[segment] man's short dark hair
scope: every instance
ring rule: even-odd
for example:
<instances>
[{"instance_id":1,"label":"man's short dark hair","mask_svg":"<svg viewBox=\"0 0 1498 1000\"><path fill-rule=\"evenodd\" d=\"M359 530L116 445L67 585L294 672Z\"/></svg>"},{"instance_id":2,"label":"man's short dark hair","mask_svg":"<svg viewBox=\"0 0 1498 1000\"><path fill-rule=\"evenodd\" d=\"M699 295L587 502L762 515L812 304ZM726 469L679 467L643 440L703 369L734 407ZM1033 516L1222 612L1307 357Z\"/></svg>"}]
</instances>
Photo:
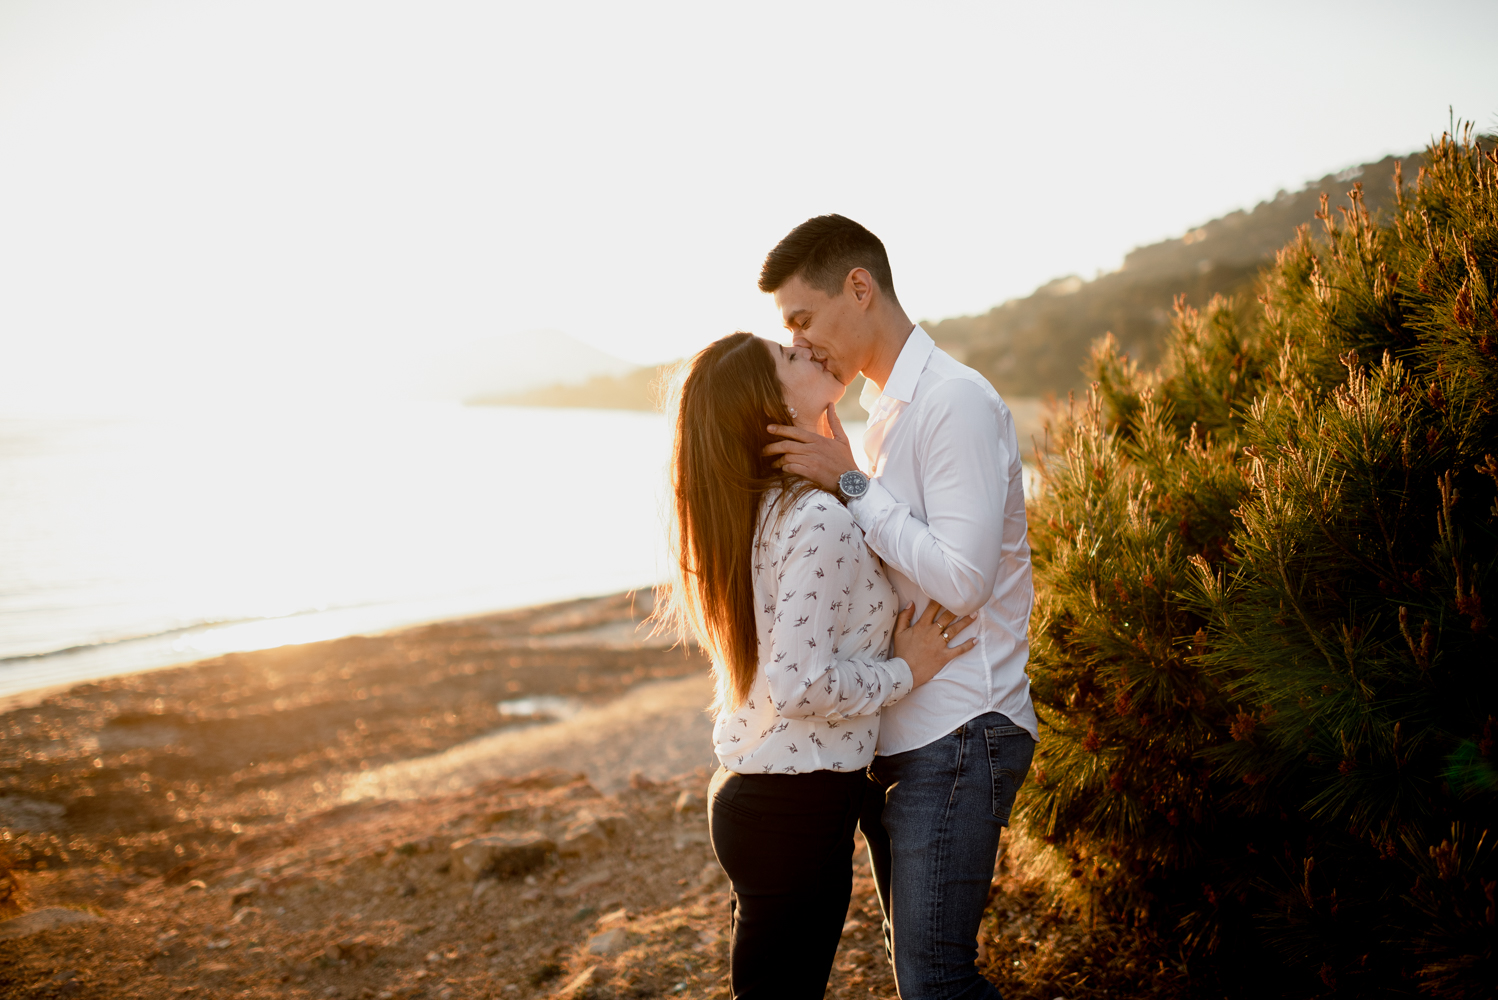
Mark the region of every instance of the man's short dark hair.
<instances>
[{"instance_id":1,"label":"man's short dark hair","mask_svg":"<svg viewBox=\"0 0 1498 1000\"><path fill-rule=\"evenodd\" d=\"M772 293L797 275L810 286L834 297L843 291L848 273L859 266L868 271L882 292L897 301L885 246L874 234L858 223L841 215L832 214L812 218L794 228L767 256L762 267L758 287L763 292Z\"/></svg>"}]
</instances>

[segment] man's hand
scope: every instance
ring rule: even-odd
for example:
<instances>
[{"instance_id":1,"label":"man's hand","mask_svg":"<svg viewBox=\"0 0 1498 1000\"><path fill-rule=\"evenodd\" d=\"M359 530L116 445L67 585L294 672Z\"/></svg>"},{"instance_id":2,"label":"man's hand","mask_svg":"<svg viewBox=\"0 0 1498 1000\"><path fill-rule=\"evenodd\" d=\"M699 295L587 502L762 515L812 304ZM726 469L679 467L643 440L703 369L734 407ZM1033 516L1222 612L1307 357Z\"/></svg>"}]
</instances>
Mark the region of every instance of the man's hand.
<instances>
[{"instance_id":1,"label":"man's hand","mask_svg":"<svg viewBox=\"0 0 1498 1000\"><path fill-rule=\"evenodd\" d=\"M827 437L792 426L768 425L769 432L785 439L766 446L763 454L781 456L775 464L786 471L807 478L830 492L836 493L838 479L843 473L857 468L849 440L832 405L825 413L832 436Z\"/></svg>"}]
</instances>

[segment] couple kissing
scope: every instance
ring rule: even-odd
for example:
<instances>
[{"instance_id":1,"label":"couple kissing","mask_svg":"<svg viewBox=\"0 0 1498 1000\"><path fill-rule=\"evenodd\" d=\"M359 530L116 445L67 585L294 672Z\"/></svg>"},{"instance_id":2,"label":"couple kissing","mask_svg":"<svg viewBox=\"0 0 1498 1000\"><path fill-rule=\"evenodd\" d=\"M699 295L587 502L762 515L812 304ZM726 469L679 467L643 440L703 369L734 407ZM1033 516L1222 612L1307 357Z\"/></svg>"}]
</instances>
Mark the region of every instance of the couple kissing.
<instances>
[{"instance_id":1,"label":"couple kissing","mask_svg":"<svg viewBox=\"0 0 1498 1000\"><path fill-rule=\"evenodd\" d=\"M1004 825L1030 766L1039 731L1025 672L1033 592L1018 443L1009 409L985 378L941 351L900 306L883 242L852 219L828 214L798 225L766 256L758 287L773 296L793 341L787 346L743 332L721 338L691 359L680 387L672 464L672 541L676 575L664 612L711 653L716 684L714 749L720 763L708 796L712 845L731 882L730 974L734 998L822 998L851 896L855 829L865 834L883 917L884 938L902 1000L999 998L1000 994L976 969L976 942ZM860 372L868 378L861 401L869 414L864 443L869 473L861 471L833 406Z\"/></svg>"}]
</instances>

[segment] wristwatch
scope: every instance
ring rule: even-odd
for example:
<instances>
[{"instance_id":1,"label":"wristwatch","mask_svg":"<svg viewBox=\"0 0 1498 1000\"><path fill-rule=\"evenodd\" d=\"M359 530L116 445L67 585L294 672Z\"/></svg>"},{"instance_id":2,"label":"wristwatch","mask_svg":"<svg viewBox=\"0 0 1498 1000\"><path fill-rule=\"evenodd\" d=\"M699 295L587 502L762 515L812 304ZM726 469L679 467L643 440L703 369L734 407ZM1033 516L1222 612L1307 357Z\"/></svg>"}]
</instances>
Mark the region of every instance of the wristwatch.
<instances>
[{"instance_id":1,"label":"wristwatch","mask_svg":"<svg viewBox=\"0 0 1498 1000\"><path fill-rule=\"evenodd\" d=\"M869 488L869 478L862 472L855 469L842 473L837 482L838 491L844 502L860 498L866 494Z\"/></svg>"}]
</instances>

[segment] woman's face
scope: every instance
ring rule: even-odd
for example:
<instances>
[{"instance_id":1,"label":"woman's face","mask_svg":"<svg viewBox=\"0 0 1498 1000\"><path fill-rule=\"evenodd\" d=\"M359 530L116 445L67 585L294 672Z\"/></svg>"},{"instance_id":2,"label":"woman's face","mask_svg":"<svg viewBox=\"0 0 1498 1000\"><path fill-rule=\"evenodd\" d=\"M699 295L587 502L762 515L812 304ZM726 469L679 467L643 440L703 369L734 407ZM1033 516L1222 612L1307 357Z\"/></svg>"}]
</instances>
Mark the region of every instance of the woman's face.
<instances>
[{"instance_id":1,"label":"woman's face","mask_svg":"<svg viewBox=\"0 0 1498 1000\"><path fill-rule=\"evenodd\" d=\"M845 390L843 383L812 358L810 351L804 348L790 347L762 338L775 362L777 373L786 403L794 410L796 421L813 427L827 408L841 398Z\"/></svg>"}]
</instances>

